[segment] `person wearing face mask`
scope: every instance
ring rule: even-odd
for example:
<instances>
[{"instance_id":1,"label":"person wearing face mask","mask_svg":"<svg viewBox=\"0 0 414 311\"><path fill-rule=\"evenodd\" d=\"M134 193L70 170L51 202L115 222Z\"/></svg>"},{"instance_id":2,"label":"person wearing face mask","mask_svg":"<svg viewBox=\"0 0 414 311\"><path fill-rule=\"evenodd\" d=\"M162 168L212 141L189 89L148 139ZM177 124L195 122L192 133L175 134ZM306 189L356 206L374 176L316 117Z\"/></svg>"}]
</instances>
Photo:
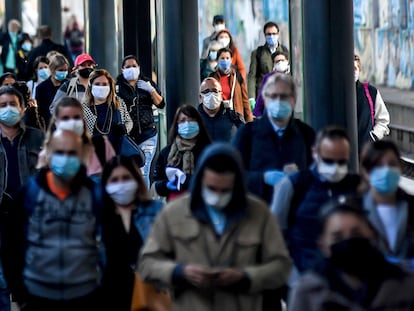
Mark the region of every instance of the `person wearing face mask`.
<instances>
[{"instance_id":1,"label":"person wearing face mask","mask_svg":"<svg viewBox=\"0 0 414 311\"><path fill-rule=\"evenodd\" d=\"M233 40L232 36L229 30L225 29L218 31L215 41L216 40L220 44L222 48L228 48L232 51L232 55L231 64L236 68L243 78L245 81L246 79L246 71L244 63L241 55Z\"/></svg>"},{"instance_id":2,"label":"person wearing face mask","mask_svg":"<svg viewBox=\"0 0 414 311\"><path fill-rule=\"evenodd\" d=\"M291 75L273 74L267 81L262 90L265 108L265 117L257 119L253 122L249 122L239 128L232 140L233 144L238 148L242 155L245 167L248 172L248 187L251 192L261 197L269 203L271 202L274 187L286 173L307 168L312 162L312 148L315 137L315 132L310 126L293 117L293 112L296 101L296 86Z\"/></svg>"},{"instance_id":3,"label":"person wearing face mask","mask_svg":"<svg viewBox=\"0 0 414 311\"><path fill-rule=\"evenodd\" d=\"M271 21L265 24L263 28L263 32L266 40L265 44L252 51L248 76L247 80L249 99L253 107L255 100L258 97L260 88L261 87L264 76L274 70L274 57L271 55L276 52L284 52L289 54L288 48L279 42L279 35L280 37L279 26L275 23Z\"/></svg>"},{"instance_id":4,"label":"person wearing face mask","mask_svg":"<svg viewBox=\"0 0 414 311\"><path fill-rule=\"evenodd\" d=\"M20 92L11 86L2 86L0 89L0 119L1 141L1 160L2 166L0 170L1 174L0 193L7 193L13 197L30 176L36 172L36 161L42 145L44 135L40 130L30 127L26 127L23 121L24 111L24 100Z\"/></svg>"},{"instance_id":5,"label":"person wearing face mask","mask_svg":"<svg viewBox=\"0 0 414 311\"><path fill-rule=\"evenodd\" d=\"M109 72L103 69L98 69L93 71L89 77L89 83L85 95L85 102L82 103L84 117L87 125L87 129L92 138L96 153L102 166L115 155L121 153L121 142L122 136L129 134L133 126L133 123L124 102L115 95L115 84L113 79Z\"/></svg>"},{"instance_id":6,"label":"person wearing face mask","mask_svg":"<svg viewBox=\"0 0 414 311\"><path fill-rule=\"evenodd\" d=\"M201 53L200 57L200 61L206 59L209 55L209 47L211 42L216 40L216 36L218 32L226 28L225 20L223 15L215 15L213 18L212 25L214 29L214 30L209 37L208 35L207 37L203 39L203 44Z\"/></svg>"},{"instance_id":7,"label":"person wearing face mask","mask_svg":"<svg viewBox=\"0 0 414 311\"><path fill-rule=\"evenodd\" d=\"M47 57L43 56L38 56L40 57L36 58L33 64L34 68L34 78L31 80L27 81L27 85L33 98L36 98L36 90L38 85L45 80L50 77L49 60Z\"/></svg>"},{"instance_id":8,"label":"person wearing face mask","mask_svg":"<svg viewBox=\"0 0 414 311\"><path fill-rule=\"evenodd\" d=\"M84 54L77 55L71 74L76 74L76 75L62 84L56 93L51 104L49 108L51 114L53 114L56 104L61 98L65 96L69 96L73 97L77 99L81 102L85 102L85 95L86 89L88 85L90 75L94 69L96 65L96 63L92 57L88 54Z\"/></svg>"},{"instance_id":9,"label":"person wearing face mask","mask_svg":"<svg viewBox=\"0 0 414 311\"><path fill-rule=\"evenodd\" d=\"M381 140L366 144L363 149L361 156L361 168L362 174L368 186L363 197L363 204L364 208L368 213L369 220L379 233L380 239L379 247L391 262L400 264L404 268L414 272L414 242L412 238L414 231L414 197L408 194L399 187L399 182L401 177L400 153L394 142L387 140Z\"/></svg>"},{"instance_id":10,"label":"person wearing face mask","mask_svg":"<svg viewBox=\"0 0 414 311\"><path fill-rule=\"evenodd\" d=\"M217 80L221 84L223 101L226 108L229 108L240 114L246 122L251 122L253 119L252 111L248 102L247 89L245 81L236 68L232 66L233 51L229 48L222 48L217 52L218 62L218 69L209 76Z\"/></svg>"},{"instance_id":11,"label":"person wearing face mask","mask_svg":"<svg viewBox=\"0 0 414 311\"><path fill-rule=\"evenodd\" d=\"M243 117L233 110L224 107L222 100L222 92L220 83L216 80L214 78L208 77L200 85L200 103L198 107L198 110L206 126L209 135L213 141L222 141L229 142L239 126L245 123L244 122Z\"/></svg>"},{"instance_id":12,"label":"person wearing face mask","mask_svg":"<svg viewBox=\"0 0 414 311\"><path fill-rule=\"evenodd\" d=\"M357 115L358 135L358 151L361 152L363 145L367 142L379 140L384 138L384 136L389 135L390 131L388 126L390 122L390 115L380 93L377 88L367 82L360 82L359 78L362 70L362 65L359 55L354 55L354 68L356 88Z\"/></svg>"},{"instance_id":13,"label":"person wearing face mask","mask_svg":"<svg viewBox=\"0 0 414 311\"><path fill-rule=\"evenodd\" d=\"M27 63L27 58L29 53L33 46L33 41L28 33L22 33L18 36L18 40L16 56L16 72L18 80L26 81L30 79L31 78L31 74L30 73L31 69L28 68Z\"/></svg>"},{"instance_id":14,"label":"person wearing face mask","mask_svg":"<svg viewBox=\"0 0 414 311\"><path fill-rule=\"evenodd\" d=\"M271 208L283 231L296 268L291 280L297 279L297 272L301 273L313 267L320 257L317 241L319 227L318 214L322 205L334 197L357 193L360 182L359 175L348 173L348 163L350 156L350 141L346 133L343 129L335 127L326 127L318 133L313 151L314 163L308 168L287 176L275 188L272 201Z\"/></svg>"},{"instance_id":15,"label":"person wearing face mask","mask_svg":"<svg viewBox=\"0 0 414 311\"><path fill-rule=\"evenodd\" d=\"M149 234L152 223L164 204L160 201L151 199L147 186L140 170L131 158L116 156L106 164L102 176L102 185L104 189L105 203L103 214L103 226L102 238L105 246L106 258L106 263L102 281L105 305L108 310L131 311L131 300L134 281L134 268L137 264L140 250Z\"/></svg>"},{"instance_id":16,"label":"person wearing face mask","mask_svg":"<svg viewBox=\"0 0 414 311\"><path fill-rule=\"evenodd\" d=\"M206 78L213 72L217 70L218 63L217 60L217 53L221 46L218 42L214 40L213 42L212 40L209 46L207 58L203 59L200 60L200 81L202 81Z\"/></svg>"},{"instance_id":17,"label":"person wearing face mask","mask_svg":"<svg viewBox=\"0 0 414 311\"><path fill-rule=\"evenodd\" d=\"M133 55L127 55L122 62L122 73L117 77L116 84L116 93L125 103L134 125L131 131L130 135L143 151L145 154L145 165L143 169L143 175L149 188L151 183L150 176L151 168L156 154L158 142L158 132L154 115L154 108L160 109L165 108L165 101L158 86L151 80L142 74L140 64L137 58Z\"/></svg>"},{"instance_id":18,"label":"person wearing face mask","mask_svg":"<svg viewBox=\"0 0 414 311\"><path fill-rule=\"evenodd\" d=\"M304 275L293 290L287 305L287 311L351 310L414 310L414 297L411 292L414 285L414 277L386 261L378 248L379 235L369 222L362 208L359 198L349 198L341 197L326 204L322 209L320 224L321 228L318 241L319 248L323 257L316 267Z\"/></svg>"},{"instance_id":19,"label":"person wearing face mask","mask_svg":"<svg viewBox=\"0 0 414 311\"><path fill-rule=\"evenodd\" d=\"M215 143L206 148L199 160L190 187L190 192L171 202L161 211L143 248L139 262L138 271L144 280L164 283L174 288L178 294L173 302L173 310L193 311L195 305L198 310L262 311L263 290L275 289L285 284L291 267L291 262L279 228L264 202L246 191L244 172L240 155L234 147L225 143Z\"/></svg>"},{"instance_id":20,"label":"person wearing face mask","mask_svg":"<svg viewBox=\"0 0 414 311\"><path fill-rule=\"evenodd\" d=\"M102 198L100 187L87 177L85 168L82 164L83 148L81 137L74 132L66 130L56 130L47 144L47 167L40 170L39 174L33 176L21 190L10 218L11 227L9 255L11 259L10 282L11 291L21 309L36 310L71 309L92 310L100 305L99 286L101 278L99 244L101 228Z\"/></svg>"},{"instance_id":21,"label":"person wearing face mask","mask_svg":"<svg viewBox=\"0 0 414 311\"><path fill-rule=\"evenodd\" d=\"M15 19L11 19L7 25L7 31L1 35L0 41L1 47L1 53L0 58L3 65L4 72L17 73L17 63L19 43L19 33L21 29L21 25L19 21Z\"/></svg>"},{"instance_id":22,"label":"person wearing face mask","mask_svg":"<svg viewBox=\"0 0 414 311\"><path fill-rule=\"evenodd\" d=\"M47 127L51 117L50 107L58 90L61 86L67 79L69 64L68 60L63 55L58 53L52 56L49 63L50 75L47 79L40 83L37 87L36 95L35 99L36 99L38 106L39 114L45 121Z\"/></svg>"},{"instance_id":23,"label":"person wearing face mask","mask_svg":"<svg viewBox=\"0 0 414 311\"><path fill-rule=\"evenodd\" d=\"M47 146L53 134L57 130L67 130L72 131L82 138L83 148L83 156L81 160L86 167L88 176L92 178L99 178L102 172L102 167L97 156L88 130L87 129L87 125L84 117L82 104L75 98L71 97L62 97L56 105L49 127L46 132L42 150L39 154L37 168L43 168L48 166L46 155L47 155Z\"/></svg>"},{"instance_id":24,"label":"person wearing face mask","mask_svg":"<svg viewBox=\"0 0 414 311\"><path fill-rule=\"evenodd\" d=\"M202 151L211 141L199 111L194 106L188 105L182 105L177 110L170 129L168 139L168 145L161 150L157 160L153 175L154 186L158 195L165 197L170 200L187 191L190 180L194 172L194 168Z\"/></svg>"},{"instance_id":25,"label":"person wearing face mask","mask_svg":"<svg viewBox=\"0 0 414 311\"><path fill-rule=\"evenodd\" d=\"M287 52L281 51L277 51L271 55L274 62L273 70L264 76L260 88L259 93L255 101L253 102L249 98L250 105L254 106L253 115L256 117L260 117L263 115L264 107L264 102L262 92L263 87L272 74L275 73L290 74L289 56Z\"/></svg>"}]
</instances>

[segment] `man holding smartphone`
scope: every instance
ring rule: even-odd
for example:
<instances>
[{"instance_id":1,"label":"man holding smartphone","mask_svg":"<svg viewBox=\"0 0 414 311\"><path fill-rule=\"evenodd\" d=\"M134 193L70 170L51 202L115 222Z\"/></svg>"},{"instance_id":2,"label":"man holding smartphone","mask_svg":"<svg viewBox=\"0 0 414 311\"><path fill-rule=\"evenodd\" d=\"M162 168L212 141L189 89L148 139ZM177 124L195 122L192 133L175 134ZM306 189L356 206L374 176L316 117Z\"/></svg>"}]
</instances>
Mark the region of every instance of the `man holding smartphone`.
<instances>
[{"instance_id":1,"label":"man holding smartphone","mask_svg":"<svg viewBox=\"0 0 414 311\"><path fill-rule=\"evenodd\" d=\"M217 143L206 148L198 163L190 188L190 193L170 202L161 212L156 220L151 233L143 249L139 264L139 272L144 281L162 283L174 288L173 310L206 310L247 311L262 310L262 294L264 290L275 289L285 285L291 268L291 261L276 221L271 215L266 203L246 192L241 158L237 150L229 144Z\"/></svg>"}]
</instances>

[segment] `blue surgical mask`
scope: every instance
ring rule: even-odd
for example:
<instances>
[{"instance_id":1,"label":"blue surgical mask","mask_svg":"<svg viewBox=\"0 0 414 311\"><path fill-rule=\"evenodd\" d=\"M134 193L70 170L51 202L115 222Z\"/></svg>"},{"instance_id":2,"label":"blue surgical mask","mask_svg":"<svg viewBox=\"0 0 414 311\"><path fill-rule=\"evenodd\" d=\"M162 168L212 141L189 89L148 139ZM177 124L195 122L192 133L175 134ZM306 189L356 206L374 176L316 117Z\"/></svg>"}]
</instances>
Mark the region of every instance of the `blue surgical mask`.
<instances>
[{"instance_id":1,"label":"blue surgical mask","mask_svg":"<svg viewBox=\"0 0 414 311\"><path fill-rule=\"evenodd\" d=\"M178 133L182 138L187 139L191 139L197 136L199 132L199 126L197 122L195 121L185 121L187 122L179 123L178 126Z\"/></svg>"},{"instance_id":2,"label":"blue surgical mask","mask_svg":"<svg viewBox=\"0 0 414 311\"><path fill-rule=\"evenodd\" d=\"M0 108L0 122L6 125L7 126L11 127L17 124L20 120L22 116L20 111L17 107L9 106L5 106L7 107Z\"/></svg>"},{"instance_id":3,"label":"blue surgical mask","mask_svg":"<svg viewBox=\"0 0 414 311\"><path fill-rule=\"evenodd\" d=\"M21 46L23 50L27 52L31 50L32 48L32 44L30 42L26 42L21 45Z\"/></svg>"},{"instance_id":4,"label":"blue surgical mask","mask_svg":"<svg viewBox=\"0 0 414 311\"><path fill-rule=\"evenodd\" d=\"M276 100L270 100L267 104L266 109L268 113L269 116L278 121L282 121L290 117L292 113L292 108L290 102L282 100L274 99Z\"/></svg>"},{"instance_id":5,"label":"blue surgical mask","mask_svg":"<svg viewBox=\"0 0 414 311\"><path fill-rule=\"evenodd\" d=\"M400 170L395 167L384 166L382 167L377 167L372 170L369 176L370 185L378 192L384 194L389 194L394 192L397 190L400 178Z\"/></svg>"},{"instance_id":6,"label":"blue surgical mask","mask_svg":"<svg viewBox=\"0 0 414 311\"><path fill-rule=\"evenodd\" d=\"M218 61L218 65L219 69L223 72L225 72L229 70L231 65L231 60L221 59L219 60Z\"/></svg>"},{"instance_id":7,"label":"blue surgical mask","mask_svg":"<svg viewBox=\"0 0 414 311\"><path fill-rule=\"evenodd\" d=\"M55 76L54 76L56 80L61 81L62 81L67 77L68 73L68 71L56 71Z\"/></svg>"},{"instance_id":8,"label":"blue surgical mask","mask_svg":"<svg viewBox=\"0 0 414 311\"><path fill-rule=\"evenodd\" d=\"M64 180L69 180L73 178L78 172L80 168L81 164L79 158L76 156L71 156L63 154L52 154L50 162L50 167L53 173Z\"/></svg>"},{"instance_id":9,"label":"blue surgical mask","mask_svg":"<svg viewBox=\"0 0 414 311\"><path fill-rule=\"evenodd\" d=\"M210 50L209 55L210 60L216 60L217 58L217 51L211 51Z\"/></svg>"},{"instance_id":10,"label":"blue surgical mask","mask_svg":"<svg viewBox=\"0 0 414 311\"><path fill-rule=\"evenodd\" d=\"M278 44L279 35L266 35L266 43L270 46L277 46Z\"/></svg>"},{"instance_id":11,"label":"blue surgical mask","mask_svg":"<svg viewBox=\"0 0 414 311\"><path fill-rule=\"evenodd\" d=\"M42 68L38 70L38 76L40 80L45 80L49 78L50 74L50 69L48 68Z\"/></svg>"}]
</instances>

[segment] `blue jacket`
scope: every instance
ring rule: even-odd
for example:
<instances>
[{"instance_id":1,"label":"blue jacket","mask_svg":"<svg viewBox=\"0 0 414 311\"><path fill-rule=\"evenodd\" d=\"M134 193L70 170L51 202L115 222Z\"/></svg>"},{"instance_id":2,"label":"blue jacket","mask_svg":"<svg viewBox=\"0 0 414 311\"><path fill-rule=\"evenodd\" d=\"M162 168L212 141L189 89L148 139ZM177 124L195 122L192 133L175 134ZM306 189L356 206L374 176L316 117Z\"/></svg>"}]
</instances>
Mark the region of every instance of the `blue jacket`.
<instances>
[{"instance_id":1,"label":"blue jacket","mask_svg":"<svg viewBox=\"0 0 414 311\"><path fill-rule=\"evenodd\" d=\"M86 177L86 171L83 167L72 183L71 193L62 201L51 192L48 186L46 177L47 169L41 170L38 175L30 179L21 192L18 197L12 218L14 234L9 234L13 239L11 254L14 258L13 277L10 286L17 300L23 299L26 292L36 296L57 300L66 300L78 298L93 292L98 286L100 278L100 273L98 265L100 261L99 250L99 242L101 204L100 187Z\"/></svg>"},{"instance_id":2,"label":"blue jacket","mask_svg":"<svg viewBox=\"0 0 414 311\"><path fill-rule=\"evenodd\" d=\"M273 192L273 188L265 184L263 175L265 171L274 169L283 170L283 166L287 164L295 163L300 170L309 166L312 162L311 148L314 142L315 134L314 130L308 125L297 119L291 119L282 137L279 137L273 128L268 117L264 117L251 122L247 123L238 130L232 141L232 142L241 153L245 169L248 173L248 190L270 203Z\"/></svg>"}]
</instances>

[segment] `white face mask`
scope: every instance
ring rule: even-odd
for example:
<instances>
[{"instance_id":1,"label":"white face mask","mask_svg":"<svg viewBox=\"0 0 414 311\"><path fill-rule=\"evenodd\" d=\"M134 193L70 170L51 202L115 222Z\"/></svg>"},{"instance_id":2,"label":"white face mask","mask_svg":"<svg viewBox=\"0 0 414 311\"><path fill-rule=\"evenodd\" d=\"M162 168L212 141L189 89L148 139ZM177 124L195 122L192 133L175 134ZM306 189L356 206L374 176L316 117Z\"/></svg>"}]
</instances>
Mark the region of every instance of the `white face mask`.
<instances>
[{"instance_id":1,"label":"white face mask","mask_svg":"<svg viewBox=\"0 0 414 311\"><path fill-rule=\"evenodd\" d=\"M69 119L67 120L57 120L55 124L57 130L68 130L76 133L78 136L82 136L84 132L84 121L81 119Z\"/></svg>"},{"instance_id":2,"label":"white face mask","mask_svg":"<svg viewBox=\"0 0 414 311\"><path fill-rule=\"evenodd\" d=\"M346 176L348 172L348 168L347 164L341 164L335 163L329 164L323 161L324 160L319 160L317 167L318 172L321 177L332 183L336 183L341 181Z\"/></svg>"},{"instance_id":3,"label":"white face mask","mask_svg":"<svg viewBox=\"0 0 414 311\"><path fill-rule=\"evenodd\" d=\"M354 71L354 79L356 83L359 79L359 71Z\"/></svg>"},{"instance_id":4,"label":"white face mask","mask_svg":"<svg viewBox=\"0 0 414 311\"><path fill-rule=\"evenodd\" d=\"M107 98L109 94L110 90L110 87L108 86L104 86L92 85L92 87L91 92L95 99L102 100Z\"/></svg>"},{"instance_id":5,"label":"white face mask","mask_svg":"<svg viewBox=\"0 0 414 311\"><path fill-rule=\"evenodd\" d=\"M225 29L225 24L223 23L218 24L214 25L214 29L216 33L217 33L222 30Z\"/></svg>"},{"instance_id":6,"label":"white face mask","mask_svg":"<svg viewBox=\"0 0 414 311\"><path fill-rule=\"evenodd\" d=\"M140 67L130 67L122 70L123 76L127 81L136 80L138 80L138 78L140 74Z\"/></svg>"},{"instance_id":7,"label":"white face mask","mask_svg":"<svg viewBox=\"0 0 414 311\"><path fill-rule=\"evenodd\" d=\"M218 38L218 42L223 46L221 47L228 47L228 46L230 42L230 38L224 37L219 39Z\"/></svg>"},{"instance_id":8,"label":"white face mask","mask_svg":"<svg viewBox=\"0 0 414 311\"><path fill-rule=\"evenodd\" d=\"M222 101L222 97L220 93L208 92L210 93L203 94L203 104L206 108L210 110L214 110L219 107Z\"/></svg>"},{"instance_id":9,"label":"white face mask","mask_svg":"<svg viewBox=\"0 0 414 311\"><path fill-rule=\"evenodd\" d=\"M286 73L288 71L289 67L289 62L287 61L278 61L274 66L273 70L278 72L281 73Z\"/></svg>"},{"instance_id":10,"label":"white face mask","mask_svg":"<svg viewBox=\"0 0 414 311\"><path fill-rule=\"evenodd\" d=\"M136 198L138 186L137 182L134 180L130 180L130 181L110 183L106 185L105 189L108 194L117 205L126 206L132 203Z\"/></svg>"},{"instance_id":11,"label":"white face mask","mask_svg":"<svg viewBox=\"0 0 414 311\"><path fill-rule=\"evenodd\" d=\"M201 194L203 199L205 203L206 204L216 209L221 210L225 208L231 200L232 198L232 191L227 192L219 195L212 191L206 187L202 187L202 191Z\"/></svg>"}]
</instances>

